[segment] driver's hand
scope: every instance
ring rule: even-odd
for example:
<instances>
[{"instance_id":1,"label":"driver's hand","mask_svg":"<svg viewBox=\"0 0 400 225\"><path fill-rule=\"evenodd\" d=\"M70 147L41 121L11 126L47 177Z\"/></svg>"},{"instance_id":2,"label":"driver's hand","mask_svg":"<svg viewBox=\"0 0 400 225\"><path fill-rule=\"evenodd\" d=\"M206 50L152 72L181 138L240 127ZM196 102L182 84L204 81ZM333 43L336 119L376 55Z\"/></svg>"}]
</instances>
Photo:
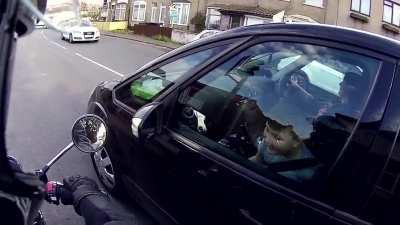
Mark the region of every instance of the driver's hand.
<instances>
[{"instance_id":1,"label":"driver's hand","mask_svg":"<svg viewBox=\"0 0 400 225\"><path fill-rule=\"evenodd\" d=\"M77 213L80 214L79 205L80 202L84 199L89 196L97 195L103 197L107 197L107 195L101 191L100 190L96 182L93 180L87 177L82 177L78 175L79 176L73 176L66 178L63 179L64 188L72 193L74 207Z\"/></svg>"},{"instance_id":2,"label":"driver's hand","mask_svg":"<svg viewBox=\"0 0 400 225\"><path fill-rule=\"evenodd\" d=\"M298 82L298 78L295 76L291 76L289 81L290 83L290 85L295 86L300 86Z\"/></svg>"},{"instance_id":3,"label":"driver's hand","mask_svg":"<svg viewBox=\"0 0 400 225\"><path fill-rule=\"evenodd\" d=\"M291 76L289 81L290 85L301 88L301 89L305 90L305 83L304 78L300 77L297 75L293 75Z\"/></svg>"}]
</instances>

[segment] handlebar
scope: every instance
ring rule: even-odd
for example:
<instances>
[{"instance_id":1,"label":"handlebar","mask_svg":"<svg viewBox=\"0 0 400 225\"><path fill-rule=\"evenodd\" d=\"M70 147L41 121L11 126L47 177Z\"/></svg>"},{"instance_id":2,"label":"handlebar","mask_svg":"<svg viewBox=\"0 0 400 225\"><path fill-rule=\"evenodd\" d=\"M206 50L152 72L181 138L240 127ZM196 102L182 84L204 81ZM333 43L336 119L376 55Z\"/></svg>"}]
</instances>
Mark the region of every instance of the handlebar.
<instances>
[{"instance_id":1,"label":"handlebar","mask_svg":"<svg viewBox=\"0 0 400 225\"><path fill-rule=\"evenodd\" d=\"M59 205L60 202L65 205L72 205L73 203L73 197L71 192L64 188L63 184L59 182L53 181L49 181L46 185L46 190L45 194L46 194L45 198L48 203Z\"/></svg>"}]
</instances>

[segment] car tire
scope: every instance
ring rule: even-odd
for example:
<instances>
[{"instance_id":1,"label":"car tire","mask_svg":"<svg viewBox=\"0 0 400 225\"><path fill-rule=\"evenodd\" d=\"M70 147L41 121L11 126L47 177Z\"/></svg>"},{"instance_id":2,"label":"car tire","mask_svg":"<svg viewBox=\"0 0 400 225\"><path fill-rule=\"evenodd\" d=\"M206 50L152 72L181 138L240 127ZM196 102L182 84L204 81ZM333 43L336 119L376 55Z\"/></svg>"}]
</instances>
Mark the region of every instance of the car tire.
<instances>
[{"instance_id":1,"label":"car tire","mask_svg":"<svg viewBox=\"0 0 400 225\"><path fill-rule=\"evenodd\" d=\"M91 153L91 157L94 169L99 180L104 188L111 194L116 197L122 196L124 192L124 188L123 187L122 182L119 178L118 173L118 169L113 162L112 157L107 149L110 149L107 145L95 153Z\"/></svg>"},{"instance_id":2,"label":"car tire","mask_svg":"<svg viewBox=\"0 0 400 225\"><path fill-rule=\"evenodd\" d=\"M72 34L69 34L69 43L72 43L70 44L74 43Z\"/></svg>"},{"instance_id":3,"label":"car tire","mask_svg":"<svg viewBox=\"0 0 400 225\"><path fill-rule=\"evenodd\" d=\"M61 40L65 40L64 36L65 35L61 34Z\"/></svg>"}]
</instances>

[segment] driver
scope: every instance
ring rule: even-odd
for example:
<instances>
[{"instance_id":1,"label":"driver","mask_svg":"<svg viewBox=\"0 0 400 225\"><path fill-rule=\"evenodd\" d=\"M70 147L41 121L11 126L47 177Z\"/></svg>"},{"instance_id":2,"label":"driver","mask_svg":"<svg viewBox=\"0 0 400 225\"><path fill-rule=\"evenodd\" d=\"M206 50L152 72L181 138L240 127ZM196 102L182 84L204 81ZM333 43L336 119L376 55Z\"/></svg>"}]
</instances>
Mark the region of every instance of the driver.
<instances>
[{"instance_id":1,"label":"driver","mask_svg":"<svg viewBox=\"0 0 400 225\"><path fill-rule=\"evenodd\" d=\"M1 224L26 225L30 225L34 224L35 220L39 215L39 208L44 198L45 190L45 185L36 175L23 172L17 162L13 158L7 157L5 142L5 128L7 107L13 63L13 60L17 38L30 33L34 28L34 22L33 18L43 16L46 8L47 0L11 0L0 0L0 7L0 52L0 145L0 207L3 216ZM73 204L76 212L85 218L86 224L95 225L105 224L114 225L137 224L134 217L130 217L118 211L116 206L107 195L100 191L96 183L92 179L77 176L64 179L64 188L73 194Z\"/></svg>"},{"instance_id":2,"label":"driver","mask_svg":"<svg viewBox=\"0 0 400 225\"><path fill-rule=\"evenodd\" d=\"M309 79L306 73L301 70L298 70L291 74L285 85L284 90L282 90L282 94L279 99L278 103L271 107L267 112L270 117L275 118L282 118L283 115L297 130L297 134L302 138L307 138L312 130L312 125L305 118L311 117L316 112L312 113L312 107L310 107L313 97L309 92Z\"/></svg>"}]
</instances>

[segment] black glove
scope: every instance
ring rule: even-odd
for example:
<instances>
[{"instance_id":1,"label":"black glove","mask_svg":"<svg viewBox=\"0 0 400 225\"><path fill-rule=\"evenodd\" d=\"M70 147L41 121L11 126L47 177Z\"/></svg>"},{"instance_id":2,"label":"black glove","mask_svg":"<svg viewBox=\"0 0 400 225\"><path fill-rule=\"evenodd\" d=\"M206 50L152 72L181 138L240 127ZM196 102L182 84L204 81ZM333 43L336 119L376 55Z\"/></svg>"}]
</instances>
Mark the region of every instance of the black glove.
<instances>
[{"instance_id":1,"label":"black glove","mask_svg":"<svg viewBox=\"0 0 400 225\"><path fill-rule=\"evenodd\" d=\"M79 176L73 176L66 178L65 177L63 181L64 185L64 188L72 193L73 199L73 204L76 212L80 215L80 210L79 205L81 201L82 200L87 197L93 195L97 195L105 198L109 198L108 197L105 193L101 192L96 182L91 179L87 177L82 177L78 175Z\"/></svg>"}]
</instances>

